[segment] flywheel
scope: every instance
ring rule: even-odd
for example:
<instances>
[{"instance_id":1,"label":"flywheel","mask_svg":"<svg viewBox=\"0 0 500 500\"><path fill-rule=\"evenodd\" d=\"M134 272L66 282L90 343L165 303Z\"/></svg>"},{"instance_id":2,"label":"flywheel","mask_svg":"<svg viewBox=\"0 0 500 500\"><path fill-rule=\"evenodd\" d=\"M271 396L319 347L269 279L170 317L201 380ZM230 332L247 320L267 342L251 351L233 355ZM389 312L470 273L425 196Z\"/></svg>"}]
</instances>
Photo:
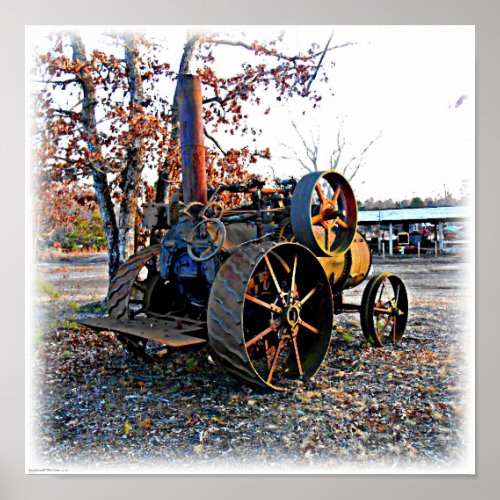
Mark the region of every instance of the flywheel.
<instances>
[{"instance_id":1,"label":"flywheel","mask_svg":"<svg viewBox=\"0 0 500 500\"><path fill-rule=\"evenodd\" d=\"M226 370L230 373L254 384L278 390L288 388L294 379L312 377L319 368L327 352L332 332L333 312L332 296L326 275L318 259L306 248L299 244L266 242L260 245L246 245L229 257L217 274L210 295L207 314L209 343Z\"/></svg>"},{"instance_id":2,"label":"flywheel","mask_svg":"<svg viewBox=\"0 0 500 500\"><path fill-rule=\"evenodd\" d=\"M347 180L339 173L331 170L322 172L315 172L305 175L299 182L293 193L291 208L291 224L297 241L310 249L318 256L331 256L344 253L348 249L355 237L357 225L357 206L353 191Z\"/></svg>"}]
</instances>

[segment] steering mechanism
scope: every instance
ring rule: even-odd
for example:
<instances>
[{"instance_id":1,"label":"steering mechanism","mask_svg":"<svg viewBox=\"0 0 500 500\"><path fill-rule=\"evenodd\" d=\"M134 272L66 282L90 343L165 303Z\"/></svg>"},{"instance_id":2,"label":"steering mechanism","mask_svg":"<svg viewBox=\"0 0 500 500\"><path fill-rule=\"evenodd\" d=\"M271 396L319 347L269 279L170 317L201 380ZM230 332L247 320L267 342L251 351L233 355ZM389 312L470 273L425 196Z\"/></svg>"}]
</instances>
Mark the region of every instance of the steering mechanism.
<instances>
[{"instance_id":1,"label":"steering mechanism","mask_svg":"<svg viewBox=\"0 0 500 500\"><path fill-rule=\"evenodd\" d=\"M196 262L202 262L210 259L216 255L222 248L226 237L226 230L224 225L218 218L207 218L198 223L192 230L187 240L187 250L190 257Z\"/></svg>"},{"instance_id":2,"label":"steering mechanism","mask_svg":"<svg viewBox=\"0 0 500 500\"><path fill-rule=\"evenodd\" d=\"M224 206L222 202L218 201L209 201L200 212L200 218L206 218L204 217L210 218L221 219L224 210Z\"/></svg>"},{"instance_id":3,"label":"steering mechanism","mask_svg":"<svg viewBox=\"0 0 500 500\"><path fill-rule=\"evenodd\" d=\"M193 220L195 220L200 217L200 213L206 209L206 208L202 203L198 202L190 202L180 210L179 215L187 217Z\"/></svg>"}]
</instances>

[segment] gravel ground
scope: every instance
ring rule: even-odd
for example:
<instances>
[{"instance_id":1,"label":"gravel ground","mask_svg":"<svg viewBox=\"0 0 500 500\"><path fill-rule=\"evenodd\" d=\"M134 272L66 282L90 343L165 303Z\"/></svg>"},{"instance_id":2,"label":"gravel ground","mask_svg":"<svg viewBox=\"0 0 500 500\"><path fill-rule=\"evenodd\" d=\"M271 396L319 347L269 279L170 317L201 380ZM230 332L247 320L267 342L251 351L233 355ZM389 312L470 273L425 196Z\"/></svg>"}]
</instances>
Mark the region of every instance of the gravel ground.
<instances>
[{"instance_id":1,"label":"gravel ground","mask_svg":"<svg viewBox=\"0 0 500 500\"><path fill-rule=\"evenodd\" d=\"M31 432L31 467L87 471L136 469L159 470L222 470L226 466L244 470L281 470L297 466L308 472L337 471L352 467L401 471L407 467L438 470L461 463L467 452L464 418L472 403L464 389L468 360L462 339L474 333L466 330L467 311L474 309L462 280L467 266L459 257L423 258L397 257L390 259L375 258L374 272L391 271L401 275L409 290L410 312L408 330L399 345L378 349L367 347L356 315L338 315L329 354L315 378L304 383L297 381L294 390L270 393L244 385L229 376L213 363L208 346L197 350L157 351L154 363L146 363L128 354L112 333L97 333L73 324L85 305L100 299L106 292L106 257L100 254L40 263L35 298L34 355L29 359L34 380L30 392L29 428ZM365 284L348 294L358 303Z\"/></svg>"}]
</instances>

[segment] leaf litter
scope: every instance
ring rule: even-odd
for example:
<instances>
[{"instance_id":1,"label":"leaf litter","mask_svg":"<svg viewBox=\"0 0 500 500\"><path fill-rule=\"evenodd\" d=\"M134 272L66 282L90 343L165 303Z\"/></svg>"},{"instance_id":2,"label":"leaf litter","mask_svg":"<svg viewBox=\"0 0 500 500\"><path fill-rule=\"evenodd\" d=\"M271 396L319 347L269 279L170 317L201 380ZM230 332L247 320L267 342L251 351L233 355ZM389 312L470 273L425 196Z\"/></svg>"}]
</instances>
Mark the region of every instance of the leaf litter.
<instances>
[{"instance_id":1,"label":"leaf litter","mask_svg":"<svg viewBox=\"0 0 500 500\"><path fill-rule=\"evenodd\" d=\"M38 331L42 333L33 361L34 382L32 386L33 412L31 422L35 453L44 462L104 467L110 464L143 465L169 464L177 467L231 465L243 468L251 465L280 467L290 465L325 469L348 464L364 466L452 465L463 457L465 440L464 419L470 402L464 390L467 357L463 344L464 336L474 334L465 330L466 298L461 278L466 265L457 258L374 260L374 272L389 270L404 278L410 294L410 314L407 332L399 344L379 349L368 348L363 338L357 315L337 315L329 353L317 375L309 381L296 380L288 391L270 393L250 387L227 375L214 361L208 347L178 351L158 348L151 364L130 355L112 333L95 331L73 324L78 314L89 313L89 303L98 283L105 288L102 271L94 280L79 282L78 297L87 295L87 300L74 298L73 290L63 289L68 281L51 274L51 282L61 299L37 302ZM360 301L362 286L350 292L354 301ZM58 317L58 323L48 319Z\"/></svg>"}]
</instances>

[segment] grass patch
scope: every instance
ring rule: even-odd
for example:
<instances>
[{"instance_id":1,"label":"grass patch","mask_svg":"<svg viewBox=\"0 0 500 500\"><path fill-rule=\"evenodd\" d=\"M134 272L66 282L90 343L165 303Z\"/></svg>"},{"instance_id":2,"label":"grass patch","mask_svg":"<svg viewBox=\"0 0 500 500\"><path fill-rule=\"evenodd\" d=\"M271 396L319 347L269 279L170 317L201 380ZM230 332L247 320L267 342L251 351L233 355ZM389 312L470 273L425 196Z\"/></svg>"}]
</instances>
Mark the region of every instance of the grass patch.
<instances>
[{"instance_id":1,"label":"grass patch","mask_svg":"<svg viewBox=\"0 0 500 500\"><path fill-rule=\"evenodd\" d=\"M54 302L60 298L61 298L62 294L58 291L55 288L52 284L40 280L38 281L37 282L37 287L38 293L42 293L47 295L52 303L53 302Z\"/></svg>"}]
</instances>

